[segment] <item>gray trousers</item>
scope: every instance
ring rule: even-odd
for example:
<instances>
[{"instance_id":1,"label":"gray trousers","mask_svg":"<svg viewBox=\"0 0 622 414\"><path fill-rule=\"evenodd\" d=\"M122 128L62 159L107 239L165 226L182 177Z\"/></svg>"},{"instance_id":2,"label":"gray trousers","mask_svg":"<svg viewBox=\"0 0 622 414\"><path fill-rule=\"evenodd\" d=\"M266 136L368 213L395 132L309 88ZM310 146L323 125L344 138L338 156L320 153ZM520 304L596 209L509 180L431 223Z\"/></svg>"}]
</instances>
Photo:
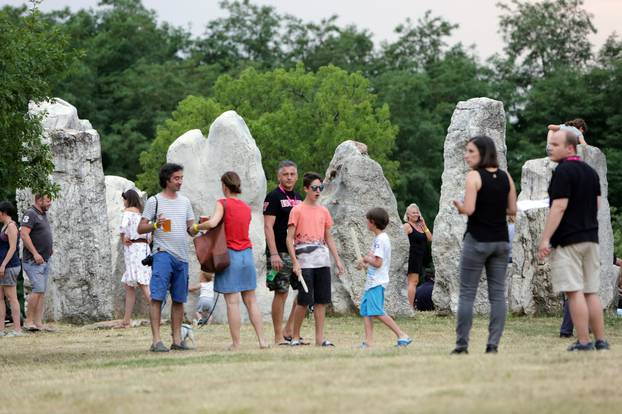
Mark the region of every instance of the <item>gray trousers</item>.
<instances>
[{"instance_id":1,"label":"gray trousers","mask_svg":"<svg viewBox=\"0 0 622 414\"><path fill-rule=\"evenodd\" d=\"M482 270L486 269L490 307L489 335L487 344L498 346L504 328L506 315L506 276L508 263L509 247L508 242L479 242L467 233L463 243L460 266L460 289L456 332L457 336L456 349L468 349L469 336L472 325L473 315L473 307Z\"/></svg>"}]
</instances>

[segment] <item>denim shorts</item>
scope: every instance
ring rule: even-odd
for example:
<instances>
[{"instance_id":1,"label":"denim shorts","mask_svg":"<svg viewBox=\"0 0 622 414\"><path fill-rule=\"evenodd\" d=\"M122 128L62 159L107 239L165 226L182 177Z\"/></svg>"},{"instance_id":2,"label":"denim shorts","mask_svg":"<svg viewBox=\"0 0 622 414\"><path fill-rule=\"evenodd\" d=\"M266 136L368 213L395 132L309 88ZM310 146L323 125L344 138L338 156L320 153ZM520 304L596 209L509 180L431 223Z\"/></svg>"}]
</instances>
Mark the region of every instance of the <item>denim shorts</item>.
<instances>
[{"instance_id":1,"label":"denim shorts","mask_svg":"<svg viewBox=\"0 0 622 414\"><path fill-rule=\"evenodd\" d=\"M0 278L0 286L16 286L18 277L21 270L21 266L11 267L5 268L4 276Z\"/></svg>"},{"instance_id":2,"label":"denim shorts","mask_svg":"<svg viewBox=\"0 0 622 414\"><path fill-rule=\"evenodd\" d=\"M25 273L30 281L32 288L32 293L45 293L47 289L48 281L51 270L51 257L48 261L41 264L36 264L35 262L27 261L23 261L23 269Z\"/></svg>"},{"instance_id":3,"label":"denim shorts","mask_svg":"<svg viewBox=\"0 0 622 414\"><path fill-rule=\"evenodd\" d=\"M153 255L152 275L150 281L150 285L151 299L157 301L164 301L168 290L174 303L184 303L187 301L189 276L188 275L188 263L181 261L169 253L161 250Z\"/></svg>"}]
</instances>

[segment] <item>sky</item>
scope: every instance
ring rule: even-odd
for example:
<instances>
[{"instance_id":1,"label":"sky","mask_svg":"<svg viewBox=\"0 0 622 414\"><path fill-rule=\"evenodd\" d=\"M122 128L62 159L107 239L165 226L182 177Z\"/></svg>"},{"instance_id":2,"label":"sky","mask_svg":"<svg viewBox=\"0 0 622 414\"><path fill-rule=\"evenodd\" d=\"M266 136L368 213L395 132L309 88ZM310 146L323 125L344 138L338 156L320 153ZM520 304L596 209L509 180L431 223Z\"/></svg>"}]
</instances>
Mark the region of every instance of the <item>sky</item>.
<instances>
[{"instance_id":1,"label":"sky","mask_svg":"<svg viewBox=\"0 0 622 414\"><path fill-rule=\"evenodd\" d=\"M449 43L462 42L465 46L474 45L480 57L485 58L502 50L503 44L498 28L498 18L499 12L495 5L498 0L310 0L250 0L256 4L272 5L280 12L294 15L304 20L317 22L336 13L340 17L338 21L340 25L354 24L360 28L365 28L374 34L374 40L377 45L383 40L394 40L393 28L409 17L414 21L423 16L426 10L432 10L432 16L440 16L460 26L454 33ZM197 36L203 34L206 22L226 15L218 6L219 0L142 0L147 8L155 10L160 20L190 29ZM614 30L622 36L622 0L584 0L584 8L593 15L592 21L598 32L589 39L599 48ZM44 0L40 8L45 11L68 7L75 11L82 8L96 7L98 0ZM0 0L0 5L22 5L24 0Z\"/></svg>"}]
</instances>

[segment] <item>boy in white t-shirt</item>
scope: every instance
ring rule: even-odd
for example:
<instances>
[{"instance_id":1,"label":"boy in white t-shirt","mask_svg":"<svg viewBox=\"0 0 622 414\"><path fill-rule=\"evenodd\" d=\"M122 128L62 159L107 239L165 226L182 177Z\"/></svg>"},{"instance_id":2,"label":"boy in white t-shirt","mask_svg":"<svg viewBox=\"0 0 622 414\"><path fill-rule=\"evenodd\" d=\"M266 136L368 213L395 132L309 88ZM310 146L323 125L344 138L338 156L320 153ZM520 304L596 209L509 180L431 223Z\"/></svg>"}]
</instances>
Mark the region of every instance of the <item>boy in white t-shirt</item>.
<instances>
[{"instance_id":1,"label":"boy in white t-shirt","mask_svg":"<svg viewBox=\"0 0 622 414\"><path fill-rule=\"evenodd\" d=\"M406 347L413 341L396 323L391 317L385 314L384 307L384 291L389 282L389 272L391 257L391 246L389 236L383 231L389 223L389 216L386 210L382 208L373 208L366 213L368 229L374 233L375 237L372 243L371 249L366 256L360 258L357 264L359 269L367 268L367 275L364 294L360 304L360 315L364 317L365 341L361 344L361 348L367 348L373 346L373 318L377 318L396 334L398 347Z\"/></svg>"}]
</instances>

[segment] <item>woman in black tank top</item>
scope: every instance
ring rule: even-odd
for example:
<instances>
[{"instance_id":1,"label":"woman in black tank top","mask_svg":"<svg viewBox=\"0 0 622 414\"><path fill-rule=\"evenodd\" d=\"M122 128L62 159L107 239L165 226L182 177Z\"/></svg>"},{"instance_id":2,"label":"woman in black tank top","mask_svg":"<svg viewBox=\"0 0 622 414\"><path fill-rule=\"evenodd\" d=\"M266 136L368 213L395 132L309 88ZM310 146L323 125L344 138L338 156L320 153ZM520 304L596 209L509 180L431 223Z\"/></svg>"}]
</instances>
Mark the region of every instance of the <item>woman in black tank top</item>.
<instances>
[{"instance_id":1,"label":"woman in black tank top","mask_svg":"<svg viewBox=\"0 0 622 414\"><path fill-rule=\"evenodd\" d=\"M404 218L405 223L403 229L409 240L410 247L409 252L407 276L408 284L407 288L409 305L414 307L415 303L416 291L420 276L423 272L423 262L428 242L432 240L432 235L425 222L417 205L413 203L408 206L405 213Z\"/></svg>"},{"instance_id":2,"label":"woman in black tank top","mask_svg":"<svg viewBox=\"0 0 622 414\"><path fill-rule=\"evenodd\" d=\"M486 349L486 353L496 353L504 327L506 312L506 274L509 254L508 233L506 216L516 214L516 191L511 176L498 168L497 153L494 143L491 138L484 136L471 138L467 144L464 159L471 169L466 177L464 202L455 199L454 204L459 213L468 216L467 229L465 233L460 264L460 290L456 333L457 335L456 347L452 353L467 353L470 330L472 323L473 305L482 271L486 269L490 310L489 336Z\"/></svg>"}]
</instances>

